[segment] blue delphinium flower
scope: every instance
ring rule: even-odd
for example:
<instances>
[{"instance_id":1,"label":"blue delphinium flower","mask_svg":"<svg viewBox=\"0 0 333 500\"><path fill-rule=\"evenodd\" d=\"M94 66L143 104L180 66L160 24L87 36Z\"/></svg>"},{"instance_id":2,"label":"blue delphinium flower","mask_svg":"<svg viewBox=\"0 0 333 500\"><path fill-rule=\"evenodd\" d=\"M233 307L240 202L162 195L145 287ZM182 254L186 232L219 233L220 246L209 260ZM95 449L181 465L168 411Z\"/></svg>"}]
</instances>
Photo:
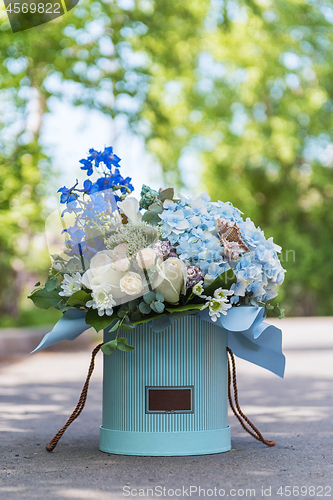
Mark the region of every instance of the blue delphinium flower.
<instances>
[{"instance_id":1,"label":"blue delphinium flower","mask_svg":"<svg viewBox=\"0 0 333 500\"><path fill-rule=\"evenodd\" d=\"M117 202L123 200L125 196L134 190L130 177L122 178L119 167L120 159L114 152L112 147L107 147L102 151L98 151L94 149L89 149L89 154L86 159L80 160L81 168L89 177L95 172L100 175L95 182L89 179L84 180L82 189L78 187L78 180L72 188L64 187L58 190L61 194L61 203L66 204L66 209L62 212L62 216L66 213L76 213L76 220L74 226L64 231L71 237L66 241L67 251L70 255L78 255L84 254L85 258L94 255L97 242L100 250L106 247L103 241L102 246L96 241L88 245L86 240L87 236L86 229L99 226L103 234L103 225L111 213L118 209ZM104 223L102 219L104 216Z\"/></svg>"},{"instance_id":2,"label":"blue delphinium flower","mask_svg":"<svg viewBox=\"0 0 333 500\"><path fill-rule=\"evenodd\" d=\"M80 167L81 169L82 170L87 170L87 175L90 176L93 174L93 165L92 161L91 161L87 159L82 159L78 162L80 163L84 166Z\"/></svg>"},{"instance_id":3,"label":"blue delphinium flower","mask_svg":"<svg viewBox=\"0 0 333 500\"><path fill-rule=\"evenodd\" d=\"M76 200L78 196L74 193L73 192L78 183L78 181L76 181L76 184L70 188L62 187L57 191L61 193L60 202L60 203L65 204L63 203L68 203L72 202Z\"/></svg>"},{"instance_id":4,"label":"blue delphinium flower","mask_svg":"<svg viewBox=\"0 0 333 500\"><path fill-rule=\"evenodd\" d=\"M106 147L102 155L103 159L103 161L107 167L107 169L108 167L111 171L112 165L118 167L119 167L119 163L121 160L117 155L113 153L113 147Z\"/></svg>"},{"instance_id":5,"label":"blue delphinium flower","mask_svg":"<svg viewBox=\"0 0 333 500\"><path fill-rule=\"evenodd\" d=\"M97 184L93 183L88 179L84 181L83 186L83 192L86 194L92 194L98 191L99 189Z\"/></svg>"}]
</instances>

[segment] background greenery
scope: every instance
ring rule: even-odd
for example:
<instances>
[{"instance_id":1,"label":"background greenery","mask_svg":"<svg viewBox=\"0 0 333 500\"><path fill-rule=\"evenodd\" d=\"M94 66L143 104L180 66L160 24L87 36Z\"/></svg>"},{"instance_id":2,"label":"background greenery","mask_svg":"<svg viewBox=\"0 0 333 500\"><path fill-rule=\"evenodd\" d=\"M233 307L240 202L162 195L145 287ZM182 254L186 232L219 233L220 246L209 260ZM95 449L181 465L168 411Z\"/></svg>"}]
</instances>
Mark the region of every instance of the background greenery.
<instances>
[{"instance_id":1,"label":"background greenery","mask_svg":"<svg viewBox=\"0 0 333 500\"><path fill-rule=\"evenodd\" d=\"M38 277L43 278L48 265L48 258L37 239L43 228L45 187L50 183L54 174L40 138L45 114L50 113L52 99L66 100L76 105L97 109L113 118L119 115L125 117L130 130L144 139L147 151L162 165L166 184L186 185L188 172L196 173L202 190L207 188L213 199L230 200L285 249L282 256L287 273L281 294L286 313L296 315L331 315L333 308L331 285L333 278L333 100L333 6L331 2L298 0L228 0L143 0L95 1L81 0L77 8L66 15L38 28L13 34L2 9L0 47L0 290L0 325L22 324L53 319L49 316L33 315L19 299ZM31 121L31 104L35 107Z\"/></svg>"}]
</instances>

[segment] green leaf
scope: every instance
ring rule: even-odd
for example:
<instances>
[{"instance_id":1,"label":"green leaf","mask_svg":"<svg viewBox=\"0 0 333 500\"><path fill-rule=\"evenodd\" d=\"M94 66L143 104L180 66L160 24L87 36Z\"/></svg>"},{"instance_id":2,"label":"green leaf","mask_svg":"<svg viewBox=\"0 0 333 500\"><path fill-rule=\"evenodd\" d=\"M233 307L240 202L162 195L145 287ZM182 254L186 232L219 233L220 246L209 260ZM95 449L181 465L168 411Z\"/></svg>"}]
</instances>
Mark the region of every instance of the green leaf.
<instances>
[{"instance_id":1,"label":"green leaf","mask_svg":"<svg viewBox=\"0 0 333 500\"><path fill-rule=\"evenodd\" d=\"M117 330L118 329L120 324L120 320L119 320L111 327L112 328L108 330L108 332L112 332Z\"/></svg>"},{"instance_id":2,"label":"green leaf","mask_svg":"<svg viewBox=\"0 0 333 500\"><path fill-rule=\"evenodd\" d=\"M156 296L154 292L151 291L143 295L143 300L144 300L146 304L150 304L155 300Z\"/></svg>"},{"instance_id":3,"label":"green leaf","mask_svg":"<svg viewBox=\"0 0 333 500\"><path fill-rule=\"evenodd\" d=\"M45 288L48 292L52 291L57 288L58 284L58 281L56 277L54 276L49 276L45 284Z\"/></svg>"},{"instance_id":4,"label":"green leaf","mask_svg":"<svg viewBox=\"0 0 333 500\"><path fill-rule=\"evenodd\" d=\"M87 301L91 299L91 294L83 290L79 290L70 296L67 302L68 305L73 306L79 305L80 306L85 305Z\"/></svg>"},{"instance_id":5,"label":"green leaf","mask_svg":"<svg viewBox=\"0 0 333 500\"><path fill-rule=\"evenodd\" d=\"M44 288L37 290L33 292L28 296L34 303L38 307L43 309L47 309L54 306L56 309L60 302L62 302L62 298L59 296L59 292L56 290L48 291Z\"/></svg>"},{"instance_id":6,"label":"green leaf","mask_svg":"<svg viewBox=\"0 0 333 500\"><path fill-rule=\"evenodd\" d=\"M142 314L149 314L151 311L150 305L146 304L145 302L141 302L139 305L139 309Z\"/></svg>"},{"instance_id":7,"label":"green leaf","mask_svg":"<svg viewBox=\"0 0 333 500\"><path fill-rule=\"evenodd\" d=\"M137 325L145 323L158 318L160 317L160 314L153 313L151 310L152 314L151 314L148 316L144 317L137 321L132 322L133 327Z\"/></svg>"},{"instance_id":8,"label":"green leaf","mask_svg":"<svg viewBox=\"0 0 333 500\"><path fill-rule=\"evenodd\" d=\"M131 333L133 331L133 327L129 325L125 324L121 324L120 327L122 330L128 333Z\"/></svg>"},{"instance_id":9,"label":"green leaf","mask_svg":"<svg viewBox=\"0 0 333 500\"><path fill-rule=\"evenodd\" d=\"M226 271L215 278L213 282L204 289L204 294L208 296L209 296L213 295L214 291L219 288L228 289L230 288L231 284L234 280L235 276L232 270L230 269Z\"/></svg>"},{"instance_id":10,"label":"green leaf","mask_svg":"<svg viewBox=\"0 0 333 500\"><path fill-rule=\"evenodd\" d=\"M103 354L107 355L111 354L116 350L118 341L115 339L113 340L108 342L102 345L101 349L103 353Z\"/></svg>"},{"instance_id":11,"label":"green leaf","mask_svg":"<svg viewBox=\"0 0 333 500\"><path fill-rule=\"evenodd\" d=\"M87 312L85 320L86 324L90 325L91 326L95 329L97 333L102 330L106 329L112 322L115 318L115 315L109 316L108 316L104 314L103 316L99 316L97 310L95 309L90 308Z\"/></svg>"},{"instance_id":12,"label":"green leaf","mask_svg":"<svg viewBox=\"0 0 333 500\"><path fill-rule=\"evenodd\" d=\"M201 304L188 304L181 306L173 308L166 308L166 310L170 313L174 313L187 311L192 310L201 310L202 306L203 308L203 303Z\"/></svg>"},{"instance_id":13,"label":"green leaf","mask_svg":"<svg viewBox=\"0 0 333 500\"><path fill-rule=\"evenodd\" d=\"M165 307L163 302L157 301L155 301L150 304L151 309L157 313L163 313Z\"/></svg>"},{"instance_id":14,"label":"green leaf","mask_svg":"<svg viewBox=\"0 0 333 500\"><path fill-rule=\"evenodd\" d=\"M162 202L163 201L166 199L168 199L172 200L174 196L174 189L172 188L168 188L159 192L159 198Z\"/></svg>"},{"instance_id":15,"label":"green leaf","mask_svg":"<svg viewBox=\"0 0 333 500\"><path fill-rule=\"evenodd\" d=\"M161 214L163 212L163 208L161 204L157 203L156 203L149 205L149 212L152 212L156 214Z\"/></svg>"},{"instance_id":16,"label":"green leaf","mask_svg":"<svg viewBox=\"0 0 333 500\"><path fill-rule=\"evenodd\" d=\"M123 318L126 316L126 311L124 310L119 310L117 314L118 317L122 319Z\"/></svg>"},{"instance_id":17,"label":"green leaf","mask_svg":"<svg viewBox=\"0 0 333 500\"><path fill-rule=\"evenodd\" d=\"M142 221L146 222L152 225L158 225L161 221L161 220L157 213L147 210L143 216L142 219Z\"/></svg>"},{"instance_id":18,"label":"green leaf","mask_svg":"<svg viewBox=\"0 0 333 500\"><path fill-rule=\"evenodd\" d=\"M126 338L124 337L119 337L117 340L117 348L122 351L127 352L134 350L134 346L129 345Z\"/></svg>"}]
</instances>

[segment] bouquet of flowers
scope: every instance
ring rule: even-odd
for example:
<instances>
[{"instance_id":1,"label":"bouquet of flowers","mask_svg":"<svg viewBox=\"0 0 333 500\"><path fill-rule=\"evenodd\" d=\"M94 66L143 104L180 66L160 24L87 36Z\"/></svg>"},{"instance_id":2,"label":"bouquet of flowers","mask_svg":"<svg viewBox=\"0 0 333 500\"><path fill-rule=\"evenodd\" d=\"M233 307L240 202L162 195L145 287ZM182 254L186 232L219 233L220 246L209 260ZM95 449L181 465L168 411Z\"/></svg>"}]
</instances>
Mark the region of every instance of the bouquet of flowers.
<instances>
[{"instance_id":1,"label":"bouquet of flowers","mask_svg":"<svg viewBox=\"0 0 333 500\"><path fill-rule=\"evenodd\" d=\"M212 321L227 313L230 308L241 306L263 306L283 318L283 310L270 302L277 296L277 288L283 281L285 272L277 255L281 248L265 237L263 231L248 218L244 221L241 212L229 202L211 202L207 192L195 198L175 196L173 188L154 190L143 184L139 201L130 194L134 190L129 177L124 178L120 172L120 159L109 146L102 152L90 148L88 158L79 160L88 177L80 188L77 181L71 188L62 187L60 201L64 206L61 216L64 240L62 251L52 255L52 265L45 286L38 286L29 296L39 308L55 307L64 313L69 309L86 310L85 321L97 331L104 329L114 332L115 338L102 346L102 351L107 355L118 349L128 351L134 349L119 332L131 332L136 325L170 315L178 317L207 310Z\"/></svg>"}]
</instances>

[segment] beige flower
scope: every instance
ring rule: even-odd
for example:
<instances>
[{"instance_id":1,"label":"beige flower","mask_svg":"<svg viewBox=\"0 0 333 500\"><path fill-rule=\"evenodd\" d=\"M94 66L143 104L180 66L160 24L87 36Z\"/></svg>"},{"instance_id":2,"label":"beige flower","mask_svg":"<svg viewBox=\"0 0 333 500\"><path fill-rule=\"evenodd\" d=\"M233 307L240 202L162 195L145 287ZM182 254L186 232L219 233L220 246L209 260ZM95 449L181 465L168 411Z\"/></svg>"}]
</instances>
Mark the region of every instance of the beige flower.
<instances>
[{"instance_id":1,"label":"beige flower","mask_svg":"<svg viewBox=\"0 0 333 500\"><path fill-rule=\"evenodd\" d=\"M175 257L171 257L162 262L158 259L156 266L159 275L154 284L155 290L160 292L164 297L166 301L172 304L178 303L180 294L185 294L186 292L187 268L183 261Z\"/></svg>"},{"instance_id":2,"label":"beige flower","mask_svg":"<svg viewBox=\"0 0 333 500\"><path fill-rule=\"evenodd\" d=\"M123 276L120 280L119 284L120 286L120 290L128 295L138 295L143 291L143 287L142 280L139 274L134 272L129 272Z\"/></svg>"},{"instance_id":3,"label":"beige flower","mask_svg":"<svg viewBox=\"0 0 333 500\"><path fill-rule=\"evenodd\" d=\"M137 253L136 258L138 265L141 269L150 269L155 263L156 257L156 253L154 249L149 247L141 250Z\"/></svg>"}]
</instances>

